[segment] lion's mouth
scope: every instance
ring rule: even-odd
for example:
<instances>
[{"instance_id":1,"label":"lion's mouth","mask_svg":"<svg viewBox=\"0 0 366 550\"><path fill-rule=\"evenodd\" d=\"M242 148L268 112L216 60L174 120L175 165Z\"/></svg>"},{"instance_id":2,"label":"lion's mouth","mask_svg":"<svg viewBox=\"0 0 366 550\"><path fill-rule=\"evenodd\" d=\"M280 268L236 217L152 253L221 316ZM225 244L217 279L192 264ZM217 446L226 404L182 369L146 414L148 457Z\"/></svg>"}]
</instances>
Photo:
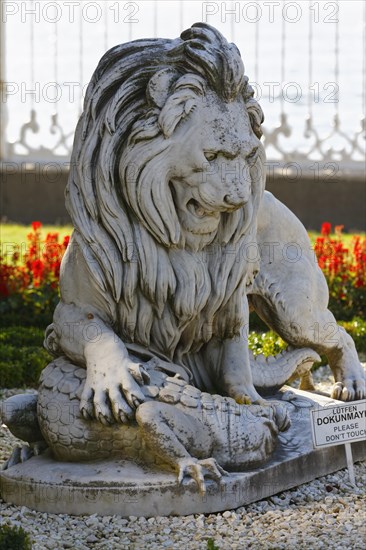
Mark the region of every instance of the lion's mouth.
<instances>
[{"instance_id":1,"label":"lion's mouth","mask_svg":"<svg viewBox=\"0 0 366 550\"><path fill-rule=\"evenodd\" d=\"M221 214L219 210L214 211L211 206L207 206L205 202L192 197L192 190L188 189L179 182L170 181L170 187L174 203L178 217L183 229L187 232L196 236L199 238L203 237L207 238L209 236L213 238L217 231L220 220Z\"/></svg>"},{"instance_id":2,"label":"lion's mouth","mask_svg":"<svg viewBox=\"0 0 366 550\"><path fill-rule=\"evenodd\" d=\"M199 218L203 218L209 216L219 217L218 216L218 212L211 211L204 209L202 205L199 202L192 198L187 203L186 207L189 212Z\"/></svg>"}]
</instances>

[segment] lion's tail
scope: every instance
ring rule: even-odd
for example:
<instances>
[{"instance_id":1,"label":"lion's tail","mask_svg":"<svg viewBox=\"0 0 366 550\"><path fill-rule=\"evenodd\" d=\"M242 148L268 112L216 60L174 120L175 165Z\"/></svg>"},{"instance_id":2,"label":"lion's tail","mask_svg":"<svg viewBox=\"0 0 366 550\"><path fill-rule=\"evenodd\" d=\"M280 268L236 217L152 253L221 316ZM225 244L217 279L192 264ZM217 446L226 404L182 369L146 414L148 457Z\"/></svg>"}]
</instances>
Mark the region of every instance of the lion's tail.
<instances>
[{"instance_id":1,"label":"lion's tail","mask_svg":"<svg viewBox=\"0 0 366 550\"><path fill-rule=\"evenodd\" d=\"M309 348L289 348L277 355L266 357L262 354L255 356L251 355L250 360L254 386L262 394L272 393L277 389L284 385L290 378L302 377L308 374L314 362L320 361L319 355L313 350Z\"/></svg>"}]
</instances>

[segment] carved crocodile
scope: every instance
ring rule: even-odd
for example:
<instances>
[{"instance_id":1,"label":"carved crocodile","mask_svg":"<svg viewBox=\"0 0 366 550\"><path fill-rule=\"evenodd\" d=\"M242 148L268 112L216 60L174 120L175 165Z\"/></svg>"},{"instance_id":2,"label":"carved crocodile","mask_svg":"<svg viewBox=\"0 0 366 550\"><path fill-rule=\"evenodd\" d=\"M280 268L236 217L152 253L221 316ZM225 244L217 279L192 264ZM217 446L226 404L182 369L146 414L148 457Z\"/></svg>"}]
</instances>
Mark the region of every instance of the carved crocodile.
<instances>
[{"instance_id":1,"label":"carved crocodile","mask_svg":"<svg viewBox=\"0 0 366 550\"><path fill-rule=\"evenodd\" d=\"M268 459L275 447L277 433L288 428L289 422L286 409L277 404L244 405L236 403L232 398L206 393L190 385L183 369L154 357L144 365L150 379L142 388L146 401L137 408L135 416L128 424L113 423L108 425L86 419L79 413L80 399L86 376L86 370L74 365L64 356L54 360L42 372L38 396L15 396L5 401L2 407L3 421L15 435L27 441L37 450L42 437L57 460L65 461L84 461L104 459L115 457L131 459L151 464L168 465L176 470L180 482L186 474L194 478L201 492L205 491L204 475L210 475L218 479L225 473L224 469L240 471L257 465ZM294 368L285 370L283 365L288 363L299 367L310 364L318 358L312 350L303 349L281 354L279 371L287 376L293 374ZM265 365L268 370L272 362L278 365L279 361L258 359L255 380L263 388L266 384ZM7 467L23 458L28 458L31 453L17 450L8 462ZM270 378L273 385L273 374Z\"/></svg>"}]
</instances>

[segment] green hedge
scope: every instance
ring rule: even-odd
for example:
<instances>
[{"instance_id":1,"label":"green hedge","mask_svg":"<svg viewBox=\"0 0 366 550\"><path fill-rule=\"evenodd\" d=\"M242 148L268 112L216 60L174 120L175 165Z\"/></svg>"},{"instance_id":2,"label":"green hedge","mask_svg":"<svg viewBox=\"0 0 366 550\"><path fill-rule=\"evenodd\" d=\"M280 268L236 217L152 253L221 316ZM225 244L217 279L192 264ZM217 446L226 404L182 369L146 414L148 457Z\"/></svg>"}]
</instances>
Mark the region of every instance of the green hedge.
<instances>
[{"instance_id":1,"label":"green hedge","mask_svg":"<svg viewBox=\"0 0 366 550\"><path fill-rule=\"evenodd\" d=\"M264 332L261 333L253 331L249 333L248 340L248 344L254 355L262 353L266 356L275 355L279 353L288 346L277 334L272 331Z\"/></svg>"},{"instance_id":2,"label":"green hedge","mask_svg":"<svg viewBox=\"0 0 366 550\"><path fill-rule=\"evenodd\" d=\"M32 546L31 541L29 536L26 532L22 527L7 525L2 525L0 528L0 550L32 550Z\"/></svg>"},{"instance_id":3,"label":"green hedge","mask_svg":"<svg viewBox=\"0 0 366 550\"><path fill-rule=\"evenodd\" d=\"M53 313L59 301L59 297L58 290L49 285L45 285L41 288L34 288L28 289L20 294L13 294L1 299L0 304L0 327L18 326L37 327L43 329L49 325L52 321Z\"/></svg>"},{"instance_id":4,"label":"green hedge","mask_svg":"<svg viewBox=\"0 0 366 550\"><path fill-rule=\"evenodd\" d=\"M14 326L0 331L0 387L7 388L26 386L37 386L40 374L43 368L51 361L51 357L42 346L45 330L34 327ZM249 346L254 354L275 355L286 348L286 344L278 335L271 331L256 332L252 331L249 335L248 340ZM366 355L366 322L359 318L355 318L350 322L339 322L354 339L358 353Z\"/></svg>"},{"instance_id":5,"label":"green hedge","mask_svg":"<svg viewBox=\"0 0 366 550\"><path fill-rule=\"evenodd\" d=\"M366 320L356 317L351 321L346 322L344 321L340 321L339 324L344 327L347 332L351 335L355 343L357 350L359 354L366 354Z\"/></svg>"},{"instance_id":6,"label":"green hedge","mask_svg":"<svg viewBox=\"0 0 366 550\"><path fill-rule=\"evenodd\" d=\"M258 318L254 317L254 328L255 330L249 333L249 347L253 352L255 354L262 353L265 355L274 355L285 349L287 345L277 334L272 331L266 331L266 327L262 321ZM356 316L352 321L338 321L338 324L343 327L352 337L355 343L358 353L364 355L366 354L366 321Z\"/></svg>"},{"instance_id":7,"label":"green hedge","mask_svg":"<svg viewBox=\"0 0 366 550\"><path fill-rule=\"evenodd\" d=\"M26 386L37 386L41 371L50 362L51 357L47 351L42 347L44 336L44 330L33 327L13 327L0 330L0 387L7 388Z\"/></svg>"}]
</instances>

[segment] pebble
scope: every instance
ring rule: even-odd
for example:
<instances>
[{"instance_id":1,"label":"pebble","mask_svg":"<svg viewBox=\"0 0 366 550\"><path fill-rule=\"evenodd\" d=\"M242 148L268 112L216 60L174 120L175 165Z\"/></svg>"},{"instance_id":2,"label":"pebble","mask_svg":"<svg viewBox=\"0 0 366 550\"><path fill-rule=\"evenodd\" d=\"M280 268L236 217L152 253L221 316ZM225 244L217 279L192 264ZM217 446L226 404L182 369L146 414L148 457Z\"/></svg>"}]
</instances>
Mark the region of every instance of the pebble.
<instances>
[{"instance_id":1,"label":"pebble","mask_svg":"<svg viewBox=\"0 0 366 550\"><path fill-rule=\"evenodd\" d=\"M212 548L240 550L247 548L261 550L308 548L312 550L364 549L366 497L365 492L366 462L354 464L357 488L350 486L347 470L342 470L252 504L220 513L205 515L201 514L182 517L157 517L147 518L132 516L125 518L114 516L74 516L39 513L24 506L19 507L8 504L0 500L0 523L22 526L30 535L34 550L74 549L79 550L138 550L145 547L151 550L198 550ZM0 467L17 441L6 428L0 428L1 444ZM327 367L322 367L315 372L317 388L321 391L329 391L331 380ZM16 394L20 390L10 390L5 397Z\"/></svg>"}]
</instances>

